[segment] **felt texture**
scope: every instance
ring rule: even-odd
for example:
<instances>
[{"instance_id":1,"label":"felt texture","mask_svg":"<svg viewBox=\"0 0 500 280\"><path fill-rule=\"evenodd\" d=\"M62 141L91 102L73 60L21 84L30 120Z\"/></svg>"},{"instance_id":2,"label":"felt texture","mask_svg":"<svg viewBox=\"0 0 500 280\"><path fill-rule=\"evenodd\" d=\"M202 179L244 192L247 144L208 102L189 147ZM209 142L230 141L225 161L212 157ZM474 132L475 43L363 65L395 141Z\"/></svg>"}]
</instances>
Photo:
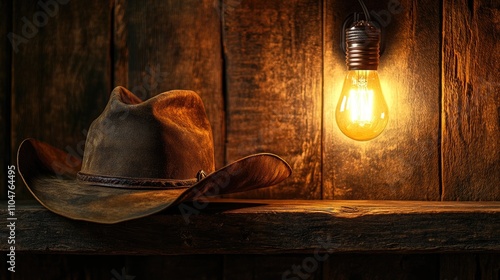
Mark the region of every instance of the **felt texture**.
<instances>
[{"instance_id":1,"label":"felt texture","mask_svg":"<svg viewBox=\"0 0 500 280\"><path fill-rule=\"evenodd\" d=\"M33 139L27 139L20 144L17 158L20 175L33 196L44 206L53 212L71 219L110 224L147 216L178 204L187 200L251 190L275 185L291 175L291 167L277 155L265 153L251 155L236 161L214 172L214 152L211 128L201 99L194 91L176 90L163 93L143 102L124 87L118 87L113 90L108 103L102 114L93 122L89 130L82 161L46 143ZM203 178L196 178L201 169L208 175Z\"/></svg>"}]
</instances>

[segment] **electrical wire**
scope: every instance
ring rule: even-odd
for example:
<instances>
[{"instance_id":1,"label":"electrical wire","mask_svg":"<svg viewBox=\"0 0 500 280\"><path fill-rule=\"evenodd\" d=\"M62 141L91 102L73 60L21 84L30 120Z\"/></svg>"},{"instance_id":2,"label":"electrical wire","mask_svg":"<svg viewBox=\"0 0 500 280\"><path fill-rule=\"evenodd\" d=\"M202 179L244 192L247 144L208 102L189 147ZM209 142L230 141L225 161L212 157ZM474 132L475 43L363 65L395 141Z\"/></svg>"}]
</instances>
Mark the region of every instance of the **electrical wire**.
<instances>
[{"instance_id":1,"label":"electrical wire","mask_svg":"<svg viewBox=\"0 0 500 280\"><path fill-rule=\"evenodd\" d=\"M370 15L366 6L362 0L358 0L358 1L361 6L363 10L363 12L367 21L370 22L371 20Z\"/></svg>"}]
</instances>

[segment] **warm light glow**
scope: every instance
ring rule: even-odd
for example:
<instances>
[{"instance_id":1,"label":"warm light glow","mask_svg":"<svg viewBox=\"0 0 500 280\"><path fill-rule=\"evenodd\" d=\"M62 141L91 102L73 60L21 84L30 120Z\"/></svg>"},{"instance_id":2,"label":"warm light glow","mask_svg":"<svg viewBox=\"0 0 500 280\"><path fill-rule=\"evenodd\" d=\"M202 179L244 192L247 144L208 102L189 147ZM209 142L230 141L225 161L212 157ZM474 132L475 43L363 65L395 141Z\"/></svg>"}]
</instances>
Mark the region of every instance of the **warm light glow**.
<instances>
[{"instance_id":1,"label":"warm light glow","mask_svg":"<svg viewBox=\"0 0 500 280\"><path fill-rule=\"evenodd\" d=\"M378 75L376 70L351 70L347 74L335 113L338 126L345 135L355 140L363 141L372 139L378 136L383 131L387 124L388 120L388 108L382 92Z\"/></svg>"}]
</instances>

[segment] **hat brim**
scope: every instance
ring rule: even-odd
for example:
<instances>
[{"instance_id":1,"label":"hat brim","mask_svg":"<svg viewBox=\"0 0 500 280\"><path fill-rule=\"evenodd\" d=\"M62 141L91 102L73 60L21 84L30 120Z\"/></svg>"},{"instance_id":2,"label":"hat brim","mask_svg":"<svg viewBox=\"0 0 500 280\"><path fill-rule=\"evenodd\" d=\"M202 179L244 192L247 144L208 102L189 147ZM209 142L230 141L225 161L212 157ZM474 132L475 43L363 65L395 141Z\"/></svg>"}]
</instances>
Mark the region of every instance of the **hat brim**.
<instances>
[{"instance_id":1,"label":"hat brim","mask_svg":"<svg viewBox=\"0 0 500 280\"><path fill-rule=\"evenodd\" d=\"M49 210L53 212L71 219L110 224L138 218L153 214L188 200L193 200L207 196L221 195L256 189L275 185L290 176L291 168L285 161L273 154L258 154L246 157L232 163L210 174L195 184L187 188L161 189L120 188L92 185L76 180L76 175L82 165L79 159L45 143L32 139L26 139L20 145L17 156L19 172L29 190L38 201Z\"/></svg>"}]
</instances>

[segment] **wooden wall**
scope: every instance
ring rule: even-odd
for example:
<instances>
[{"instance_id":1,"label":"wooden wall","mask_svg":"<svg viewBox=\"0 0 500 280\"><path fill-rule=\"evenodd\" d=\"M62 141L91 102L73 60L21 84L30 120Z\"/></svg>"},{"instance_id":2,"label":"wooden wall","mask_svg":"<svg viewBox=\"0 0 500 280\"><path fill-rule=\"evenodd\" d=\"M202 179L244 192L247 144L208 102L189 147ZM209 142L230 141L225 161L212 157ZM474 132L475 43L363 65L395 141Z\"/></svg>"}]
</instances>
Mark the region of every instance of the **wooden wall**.
<instances>
[{"instance_id":1,"label":"wooden wall","mask_svg":"<svg viewBox=\"0 0 500 280\"><path fill-rule=\"evenodd\" d=\"M404 0L397 7L386 4L398 1L378 1L370 6L371 11L391 16L385 17L387 34L386 49L381 59L379 73L390 109L390 120L387 128L380 137L368 142L356 142L345 137L336 126L333 114L345 73L344 56L338 45L338 35L344 16L358 9L357 3L345 4L339 0L295 0L291 1L229 0L221 4L213 1L151 1L146 5L133 1L118 0L107 3L98 2L58 4L58 12L34 32L25 27L41 9L36 3L3 1L4 11L13 10L3 17L2 33L27 37L13 49L8 38L2 46L2 122L2 161L6 164L15 162L15 152L20 142L29 136L39 139L81 156L88 125L103 109L113 86L123 85L145 99L167 90L179 88L196 90L203 98L215 137L216 159L218 167L249 154L267 151L277 153L290 163L294 171L290 179L275 187L238 195L253 198L445 200L500 200L500 126L499 122L500 84L497 80L499 67L498 8L488 1L470 1L469 5L427 0Z\"/></svg>"},{"instance_id":2,"label":"wooden wall","mask_svg":"<svg viewBox=\"0 0 500 280\"><path fill-rule=\"evenodd\" d=\"M440 66L439 62L440 22L440 2L429 0L427 1L401 1L399 6L392 6L391 1L380 1L370 9L383 17L386 33L386 49L380 61L379 73L385 96L390 107L388 125L384 133L374 140L365 143L352 141L343 135L337 127L334 118L334 112L342 86L345 70L344 57L338 50L338 42L335 38L338 34L345 15L357 7L356 1L352 1L353 6L347 7L340 1L327 2L325 31L327 39L333 37L333 41L326 39L325 58L325 93L324 106L325 110L324 149L325 163L323 167L329 176L325 189L325 197L336 199L383 199L440 200L439 157L439 130Z\"/></svg>"},{"instance_id":3,"label":"wooden wall","mask_svg":"<svg viewBox=\"0 0 500 280\"><path fill-rule=\"evenodd\" d=\"M498 79L500 72L500 3L496 1L470 1L466 4L450 0L446 2L443 8L442 68L442 154L443 200L500 200L500 83Z\"/></svg>"},{"instance_id":4,"label":"wooden wall","mask_svg":"<svg viewBox=\"0 0 500 280\"><path fill-rule=\"evenodd\" d=\"M314 199L472 200L500 200L500 2L481 0L462 1L400 0L367 1L368 8L384 16L387 33L386 49L381 59L379 74L390 109L390 120L385 132L373 141L356 143L341 134L334 121L334 110L346 70L338 42L340 27L345 16L360 9L355 1L329 0L223 0L107 1L59 1L58 7L36 31L25 29L26 21L33 23L33 15L44 10L34 1L1 1L0 34L4 39L11 33L27 37L14 49L8 38L0 46L0 144L2 168L0 172L0 198L5 199L5 166L15 163L15 153L20 142L29 136L40 139L76 155L82 155L86 131L92 120L103 110L113 86L124 85L144 99L170 89L180 88L196 90L203 99L213 130L217 163L218 167L248 154L268 151L282 156L293 167L293 176L279 186L233 196L245 198ZM456 255L339 255L321 264L313 279L373 279L387 274L376 267L383 264L398 268L389 272L417 278L423 267L430 267L429 279L454 279L457 275L498 275L498 256L460 254ZM302 261L306 256L243 256L193 257L203 263L210 260L210 275L205 279L234 279L235 275L246 275L243 279L268 279L281 274L285 268ZM175 267L187 264L169 257L135 260L145 267ZM18 183L18 199L32 199L28 192ZM64 261L67 267L73 258ZM32 259L33 264L44 265Z\"/></svg>"}]
</instances>

